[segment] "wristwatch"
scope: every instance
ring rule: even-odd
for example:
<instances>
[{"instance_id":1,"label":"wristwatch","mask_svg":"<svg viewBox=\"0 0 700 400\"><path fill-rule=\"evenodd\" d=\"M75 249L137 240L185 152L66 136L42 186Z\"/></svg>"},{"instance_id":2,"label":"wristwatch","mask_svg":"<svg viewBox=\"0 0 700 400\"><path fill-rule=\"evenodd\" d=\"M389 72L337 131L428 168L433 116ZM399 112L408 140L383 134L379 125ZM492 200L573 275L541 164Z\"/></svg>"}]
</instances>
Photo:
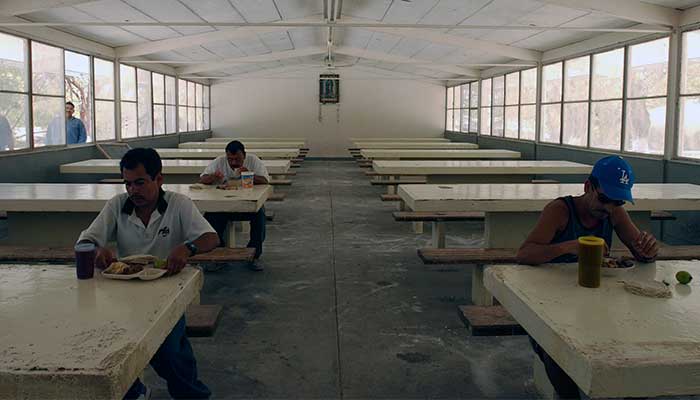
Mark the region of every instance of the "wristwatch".
<instances>
[{"instance_id":1,"label":"wristwatch","mask_svg":"<svg viewBox=\"0 0 700 400\"><path fill-rule=\"evenodd\" d=\"M190 257L191 257L197 254L198 250L198 248L194 243L190 241L186 241L185 244L185 246L189 249L190 253Z\"/></svg>"}]
</instances>

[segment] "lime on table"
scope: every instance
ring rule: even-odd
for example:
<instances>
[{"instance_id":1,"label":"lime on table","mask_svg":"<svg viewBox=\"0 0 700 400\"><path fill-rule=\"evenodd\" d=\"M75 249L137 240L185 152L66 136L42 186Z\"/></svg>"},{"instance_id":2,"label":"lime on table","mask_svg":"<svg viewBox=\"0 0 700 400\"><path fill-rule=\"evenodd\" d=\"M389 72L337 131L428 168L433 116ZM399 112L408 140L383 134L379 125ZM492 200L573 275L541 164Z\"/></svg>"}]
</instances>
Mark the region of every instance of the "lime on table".
<instances>
[{"instance_id":1,"label":"lime on table","mask_svg":"<svg viewBox=\"0 0 700 400\"><path fill-rule=\"evenodd\" d=\"M680 284L688 284L692 281L693 277L692 276L689 272L685 271L680 271L676 273L676 278Z\"/></svg>"},{"instance_id":2,"label":"lime on table","mask_svg":"<svg viewBox=\"0 0 700 400\"><path fill-rule=\"evenodd\" d=\"M163 259L157 259L154 263L154 267L157 268L165 268L167 264L167 261Z\"/></svg>"}]
</instances>

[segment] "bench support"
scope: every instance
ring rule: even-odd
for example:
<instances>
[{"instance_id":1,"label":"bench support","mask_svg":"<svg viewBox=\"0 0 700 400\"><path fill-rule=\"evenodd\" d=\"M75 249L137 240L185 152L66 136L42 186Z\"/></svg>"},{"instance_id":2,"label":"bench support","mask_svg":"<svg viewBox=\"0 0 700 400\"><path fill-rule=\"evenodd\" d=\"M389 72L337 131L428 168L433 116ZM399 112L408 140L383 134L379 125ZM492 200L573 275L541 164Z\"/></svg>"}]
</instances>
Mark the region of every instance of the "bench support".
<instances>
[{"instance_id":1,"label":"bench support","mask_svg":"<svg viewBox=\"0 0 700 400\"><path fill-rule=\"evenodd\" d=\"M419 222L412 222L412 232L416 234L422 234L424 231L424 227L423 222L417 221Z\"/></svg>"},{"instance_id":2,"label":"bench support","mask_svg":"<svg viewBox=\"0 0 700 400\"><path fill-rule=\"evenodd\" d=\"M434 248L445 248L445 240L446 226L444 221L433 221L432 224L432 244Z\"/></svg>"}]
</instances>

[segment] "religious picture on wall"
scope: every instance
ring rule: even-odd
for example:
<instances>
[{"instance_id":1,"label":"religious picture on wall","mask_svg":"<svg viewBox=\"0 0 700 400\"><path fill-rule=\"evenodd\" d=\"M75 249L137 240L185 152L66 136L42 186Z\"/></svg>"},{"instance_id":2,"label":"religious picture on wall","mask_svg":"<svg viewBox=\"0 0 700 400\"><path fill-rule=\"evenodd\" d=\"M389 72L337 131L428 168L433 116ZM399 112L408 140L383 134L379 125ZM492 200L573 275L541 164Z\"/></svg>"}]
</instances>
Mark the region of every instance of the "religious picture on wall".
<instances>
[{"instance_id":1,"label":"religious picture on wall","mask_svg":"<svg viewBox=\"0 0 700 400\"><path fill-rule=\"evenodd\" d=\"M339 103L339 74L320 74L319 88L320 102L325 104L326 103Z\"/></svg>"}]
</instances>

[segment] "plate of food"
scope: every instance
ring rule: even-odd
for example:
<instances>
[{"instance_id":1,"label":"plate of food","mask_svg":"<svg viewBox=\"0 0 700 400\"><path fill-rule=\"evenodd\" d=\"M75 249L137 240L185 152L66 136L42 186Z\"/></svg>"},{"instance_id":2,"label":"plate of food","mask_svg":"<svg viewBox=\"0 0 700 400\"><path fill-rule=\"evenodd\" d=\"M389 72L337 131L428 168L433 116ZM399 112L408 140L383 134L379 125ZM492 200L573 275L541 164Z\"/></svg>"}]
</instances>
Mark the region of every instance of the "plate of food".
<instances>
[{"instance_id":1,"label":"plate of food","mask_svg":"<svg viewBox=\"0 0 700 400\"><path fill-rule=\"evenodd\" d=\"M112 264L102 272L102 276L111 279L123 280L138 279L147 281L157 279L168 273L165 268L166 262L154 256L148 255L133 255L131 256L122 258Z\"/></svg>"},{"instance_id":2,"label":"plate of food","mask_svg":"<svg viewBox=\"0 0 700 400\"><path fill-rule=\"evenodd\" d=\"M635 264L633 259L626 257L616 258L604 258L601 268L602 274L604 276L618 276L627 272L635 268Z\"/></svg>"}]
</instances>

